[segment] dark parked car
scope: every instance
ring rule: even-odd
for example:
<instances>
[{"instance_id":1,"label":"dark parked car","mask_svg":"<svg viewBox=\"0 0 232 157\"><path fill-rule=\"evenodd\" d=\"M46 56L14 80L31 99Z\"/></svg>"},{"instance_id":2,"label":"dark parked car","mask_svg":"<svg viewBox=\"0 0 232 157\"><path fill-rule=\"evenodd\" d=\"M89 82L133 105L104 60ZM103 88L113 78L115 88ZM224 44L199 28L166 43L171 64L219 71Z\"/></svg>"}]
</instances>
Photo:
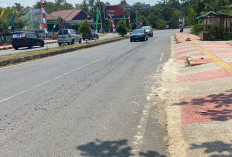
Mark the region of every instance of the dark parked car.
<instances>
[{"instance_id":1,"label":"dark parked car","mask_svg":"<svg viewBox=\"0 0 232 157\"><path fill-rule=\"evenodd\" d=\"M131 33L130 38L130 42L137 41L137 40L141 41L145 41L148 40L148 35L145 30L146 29L136 29Z\"/></svg>"},{"instance_id":2,"label":"dark parked car","mask_svg":"<svg viewBox=\"0 0 232 157\"><path fill-rule=\"evenodd\" d=\"M86 35L82 35L83 40L85 40L87 38L89 40L99 39L99 35L95 32L91 32L93 33L90 33Z\"/></svg>"},{"instance_id":3,"label":"dark parked car","mask_svg":"<svg viewBox=\"0 0 232 157\"><path fill-rule=\"evenodd\" d=\"M151 26L143 26L142 29L145 29L149 37L153 37L153 31Z\"/></svg>"},{"instance_id":4,"label":"dark parked car","mask_svg":"<svg viewBox=\"0 0 232 157\"><path fill-rule=\"evenodd\" d=\"M39 36L35 33L37 32L17 32L13 34L12 39L12 46L15 50L19 50L17 49L21 47L25 47L32 48L34 46L39 46L44 47L44 40L38 37Z\"/></svg>"}]
</instances>

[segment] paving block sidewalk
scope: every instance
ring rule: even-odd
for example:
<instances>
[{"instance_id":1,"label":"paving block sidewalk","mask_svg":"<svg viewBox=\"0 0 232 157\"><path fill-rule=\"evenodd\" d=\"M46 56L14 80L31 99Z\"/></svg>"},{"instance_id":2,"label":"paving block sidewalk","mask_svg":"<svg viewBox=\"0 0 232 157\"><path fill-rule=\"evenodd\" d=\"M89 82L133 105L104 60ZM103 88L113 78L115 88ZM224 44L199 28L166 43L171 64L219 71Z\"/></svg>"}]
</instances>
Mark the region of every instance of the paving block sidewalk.
<instances>
[{"instance_id":1,"label":"paving block sidewalk","mask_svg":"<svg viewBox=\"0 0 232 157\"><path fill-rule=\"evenodd\" d=\"M175 37L178 42L177 44L172 45L172 53L174 53L174 58L177 62L191 58L191 60L195 66L191 66L180 68L177 73L176 80L181 91L179 95L179 101L174 104L174 106L179 106L181 123L181 130L184 138L188 146L186 156L191 157L202 157L206 156L215 157L226 157L232 156L232 46L227 43L229 42L221 41L200 41L199 37L194 35L185 33L181 34L179 32ZM190 38L192 41L186 41L186 38Z\"/></svg>"},{"instance_id":2,"label":"paving block sidewalk","mask_svg":"<svg viewBox=\"0 0 232 157\"><path fill-rule=\"evenodd\" d=\"M13 49L12 45L3 45L5 46L0 46L0 51L3 50ZM45 44L57 43L57 40L44 40Z\"/></svg>"}]
</instances>

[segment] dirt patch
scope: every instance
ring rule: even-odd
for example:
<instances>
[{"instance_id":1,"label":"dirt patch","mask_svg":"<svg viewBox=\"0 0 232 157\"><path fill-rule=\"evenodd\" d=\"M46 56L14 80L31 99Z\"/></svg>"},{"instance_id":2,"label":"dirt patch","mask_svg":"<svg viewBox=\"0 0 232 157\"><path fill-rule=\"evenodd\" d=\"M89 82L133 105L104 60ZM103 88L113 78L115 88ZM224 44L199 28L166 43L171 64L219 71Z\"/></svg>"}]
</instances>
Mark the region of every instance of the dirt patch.
<instances>
[{"instance_id":1,"label":"dirt patch","mask_svg":"<svg viewBox=\"0 0 232 157\"><path fill-rule=\"evenodd\" d=\"M230 44L228 45L232 46L232 41L228 41L227 44Z\"/></svg>"},{"instance_id":2,"label":"dirt patch","mask_svg":"<svg viewBox=\"0 0 232 157\"><path fill-rule=\"evenodd\" d=\"M161 121L163 123L165 123L167 131L167 138L166 140L168 147L169 152L172 157L185 157L186 155L186 151L188 147L187 143L186 143L181 130L182 126L180 114L180 107L175 105L172 105L178 102L179 95L182 90L180 85L176 82L176 78L177 70L181 67L185 67L187 63L183 62L177 62L172 59L172 53L171 55L171 59L167 62L165 64L163 68L163 72L161 77L162 81L162 85L161 86L158 90L159 103L161 107L160 110L164 110L166 114L165 122ZM174 43L174 37L172 37L171 40L172 46Z\"/></svg>"},{"instance_id":3,"label":"dirt patch","mask_svg":"<svg viewBox=\"0 0 232 157\"><path fill-rule=\"evenodd\" d=\"M176 66L180 68L190 67L188 66L190 66L186 60L175 60Z\"/></svg>"}]
</instances>

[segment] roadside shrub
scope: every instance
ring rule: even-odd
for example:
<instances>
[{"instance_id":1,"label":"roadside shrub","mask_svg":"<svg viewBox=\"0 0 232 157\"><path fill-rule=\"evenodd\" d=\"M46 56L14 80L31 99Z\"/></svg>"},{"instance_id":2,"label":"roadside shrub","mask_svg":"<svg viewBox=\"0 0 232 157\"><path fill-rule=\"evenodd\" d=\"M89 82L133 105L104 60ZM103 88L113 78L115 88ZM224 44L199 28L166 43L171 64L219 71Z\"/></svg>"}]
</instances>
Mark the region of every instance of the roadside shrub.
<instances>
[{"instance_id":1,"label":"roadside shrub","mask_svg":"<svg viewBox=\"0 0 232 157\"><path fill-rule=\"evenodd\" d=\"M228 33L223 33L223 40L232 40L232 34Z\"/></svg>"},{"instance_id":2,"label":"roadside shrub","mask_svg":"<svg viewBox=\"0 0 232 157\"><path fill-rule=\"evenodd\" d=\"M190 33L193 34L200 36L202 30L203 32L204 28L204 27L202 23L199 23L191 27L191 29Z\"/></svg>"},{"instance_id":3,"label":"roadside shrub","mask_svg":"<svg viewBox=\"0 0 232 157\"><path fill-rule=\"evenodd\" d=\"M204 26L204 30L207 31L209 31L211 33L223 33L224 32L224 28L223 27L209 26L205 27L207 26Z\"/></svg>"},{"instance_id":4,"label":"roadside shrub","mask_svg":"<svg viewBox=\"0 0 232 157\"><path fill-rule=\"evenodd\" d=\"M91 28L89 22L86 20L80 24L79 31L82 35L82 37L86 39L86 41L87 43L88 35L89 34L91 33Z\"/></svg>"},{"instance_id":5,"label":"roadside shrub","mask_svg":"<svg viewBox=\"0 0 232 157\"><path fill-rule=\"evenodd\" d=\"M126 35L128 30L126 25L124 21L125 20L120 20L117 25L116 28L116 30L118 33L119 34L122 36Z\"/></svg>"},{"instance_id":6,"label":"roadside shrub","mask_svg":"<svg viewBox=\"0 0 232 157\"><path fill-rule=\"evenodd\" d=\"M158 19L156 23L157 23L157 29L165 29L167 24L167 22L161 19Z\"/></svg>"},{"instance_id":7,"label":"roadside shrub","mask_svg":"<svg viewBox=\"0 0 232 157\"><path fill-rule=\"evenodd\" d=\"M54 35L52 36L52 40L57 40L57 32L54 32Z\"/></svg>"}]
</instances>

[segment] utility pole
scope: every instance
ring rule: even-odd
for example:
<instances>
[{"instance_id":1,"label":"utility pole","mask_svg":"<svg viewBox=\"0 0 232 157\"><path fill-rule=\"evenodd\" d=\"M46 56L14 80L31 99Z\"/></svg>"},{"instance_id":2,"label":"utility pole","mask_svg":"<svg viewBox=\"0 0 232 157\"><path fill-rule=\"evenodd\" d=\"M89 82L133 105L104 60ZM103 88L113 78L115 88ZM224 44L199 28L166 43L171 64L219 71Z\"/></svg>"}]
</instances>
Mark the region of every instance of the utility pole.
<instances>
[{"instance_id":1,"label":"utility pole","mask_svg":"<svg viewBox=\"0 0 232 157\"><path fill-rule=\"evenodd\" d=\"M138 10L136 8L136 30L138 26L138 14L137 16L138 12L137 14Z\"/></svg>"}]
</instances>

